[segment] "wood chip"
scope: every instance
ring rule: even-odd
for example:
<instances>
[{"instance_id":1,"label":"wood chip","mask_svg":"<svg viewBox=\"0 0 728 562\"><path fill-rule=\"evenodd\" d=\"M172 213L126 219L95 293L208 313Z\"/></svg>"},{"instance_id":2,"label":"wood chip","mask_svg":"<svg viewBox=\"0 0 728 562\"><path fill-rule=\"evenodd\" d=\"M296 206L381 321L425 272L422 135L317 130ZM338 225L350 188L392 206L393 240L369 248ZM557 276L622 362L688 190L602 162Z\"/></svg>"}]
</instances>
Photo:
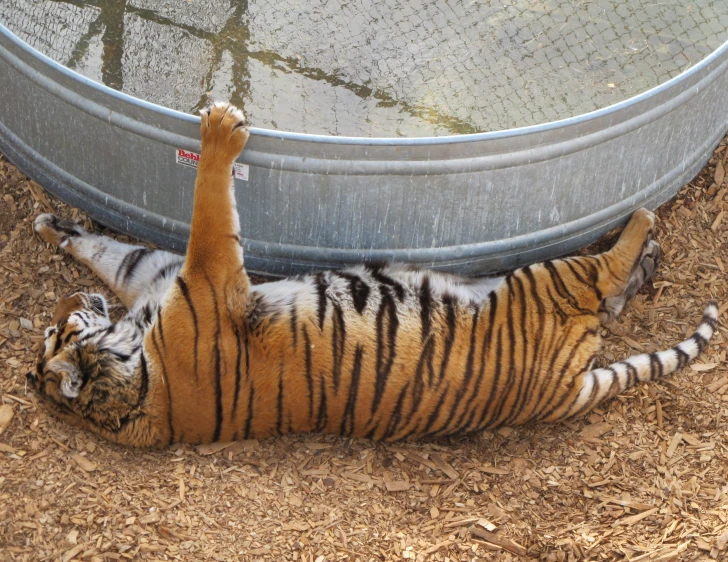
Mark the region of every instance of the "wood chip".
<instances>
[{"instance_id":1,"label":"wood chip","mask_svg":"<svg viewBox=\"0 0 728 562\"><path fill-rule=\"evenodd\" d=\"M612 425L606 422L596 422L598 423L591 424L584 427L581 432L582 437L591 439L599 437L609 432L613 429Z\"/></svg>"},{"instance_id":2,"label":"wood chip","mask_svg":"<svg viewBox=\"0 0 728 562\"><path fill-rule=\"evenodd\" d=\"M215 443L200 445L196 446L196 449L199 454L205 456L214 454L232 446L236 442L215 442Z\"/></svg>"},{"instance_id":3,"label":"wood chip","mask_svg":"<svg viewBox=\"0 0 728 562\"><path fill-rule=\"evenodd\" d=\"M459 479L459 475L457 471L454 470L452 466L445 462L439 454L434 453L430 456L432 460L438 468L450 478L454 480Z\"/></svg>"},{"instance_id":4,"label":"wood chip","mask_svg":"<svg viewBox=\"0 0 728 562\"><path fill-rule=\"evenodd\" d=\"M406 491L410 489L412 484L408 481L391 481L389 482L385 482L386 489L390 492L397 492Z\"/></svg>"},{"instance_id":5,"label":"wood chip","mask_svg":"<svg viewBox=\"0 0 728 562\"><path fill-rule=\"evenodd\" d=\"M719 365L716 363L691 363L689 368L695 372L703 372L712 370Z\"/></svg>"},{"instance_id":6,"label":"wood chip","mask_svg":"<svg viewBox=\"0 0 728 562\"><path fill-rule=\"evenodd\" d=\"M86 457L80 454L76 454L71 457L74 462L83 470L87 472L94 472L97 468L96 464L90 460Z\"/></svg>"},{"instance_id":7,"label":"wood chip","mask_svg":"<svg viewBox=\"0 0 728 562\"><path fill-rule=\"evenodd\" d=\"M77 554L81 553L84 549L84 545L78 545L73 548L65 552L61 557L61 562L68 562L74 558Z\"/></svg>"},{"instance_id":8,"label":"wood chip","mask_svg":"<svg viewBox=\"0 0 728 562\"><path fill-rule=\"evenodd\" d=\"M482 527L488 531L492 532L496 530L497 526L488 520L486 519L479 519L476 524Z\"/></svg>"},{"instance_id":9,"label":"wood chip","mask_svg":"<svg viewBox=\"0 0 728 562\"><path fill-rule=\"evenodd\" d=\"M11 405L7 404L0 405L0 434L8 427L14 415L14 411Z\"/></svg>"},{"instance_id":10,"label":"wood chip","mask_svg":"<svg viewBox=\"0 0 728 562\"><path fill-rule=\"evenodd\" d=\"M682 440L682 434L678 432L673 437L669 445L665 454L668 459L672 457Z\"/></svg>"},{"instance_id":11,"label":"wood chip","mask_svg":"<svg viewBox=\"0 0 728 562\"><path fill-rule=\"evenodd\" d=\"M727 547L728 549L728 531L724 533L716 539L716 548L720 551L726 550Z\"/></svg>"},{"instance_id":12,"label":"wood chip","mask_svg":"<svg viewBox=\"0 0 728 562\"><path fill-rule=\"evenodd\" d=\"M500 475L506 475L511 473L511 471L507 469L499 468L487 465L478 467L478 470L487 474Z\"/></svg>"},{"instance_id":13,"label":"wood chip","mask_svg":"<svg viewBox=\"0 0 728 562\"><path fill-rule=\"evenodd\" d=\"M721 210L716 217L714 221L711 226L711 231L716 232L720 226L724 216L724 211Z\"/></svg>"},{"instance_id":14,"label":"wood chip","mask_svg":"<svg viewBox=\"0 0 728 562\"><path fill-rule=\"evenodd\" d=\"M528 552L526 548L510 539L476 526L470 527L471 534L488 542L509 551L514 554L521 556L525 556Z\"/></svg>"},{"instance_id":15,"label":"wood chip","mask_svg":"<svg viewBox=\"0 0 728 562\"><path fill-rule=\"evenodd\" d=\"M660 508L654 508L636 515L623 518L617 521L613 525L613 527L620 526L628 526L633 525L644 519L645 519L658 512Z\"/></svg>"},{"instance_id":16,"label":"wood chip","mask_svg":"<svg viewBox=\"0 0 728 562\"><path fill-rule=\"evenodd\" d=\"M725 177L725 170L722 162L719 161L716 166L714 176L714 180L716 184L720 187L722 184Z\"/></svg>"}]
</instances>

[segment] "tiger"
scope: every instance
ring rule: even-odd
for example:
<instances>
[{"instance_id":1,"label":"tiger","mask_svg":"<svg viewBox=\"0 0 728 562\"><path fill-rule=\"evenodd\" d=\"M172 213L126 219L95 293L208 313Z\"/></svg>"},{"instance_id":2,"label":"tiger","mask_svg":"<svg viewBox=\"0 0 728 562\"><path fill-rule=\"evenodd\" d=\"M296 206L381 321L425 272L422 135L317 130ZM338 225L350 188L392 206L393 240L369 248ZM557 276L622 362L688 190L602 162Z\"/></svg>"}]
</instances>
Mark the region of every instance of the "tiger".
<instances>
[{"instance_id":1,"label":"tiger","mask_svg":"<svg viewBox=\"0 0 728 562\"><path fill-rule=\"evenodd\" d=\"M644 208L634 212L613 248L601 254L549 260L497 276L467 278L403 264L365 264L255 284L247 276L231 171L250 134L243 112L220 101L201 111L201 152L196 179L189 241L184 257L162 250L123 243L47 213L36 217L33 227L43 239L90 267L126 307L126 314L114 323L104 295L79 292L61 298L45 333L35 370L26 379L39 399L56 417L122 445L142 448L271 437L294 432L323 432L388 442L464 434L535 422L554 422L582 415L635 384L664 377L697 357L710 340L718 320L717 302L708 303L695 333L671 349L634 356L597 369L602 323L615 318L657 268L662 252L653 237L654 214Z\"/></svg>"}]
</instances>

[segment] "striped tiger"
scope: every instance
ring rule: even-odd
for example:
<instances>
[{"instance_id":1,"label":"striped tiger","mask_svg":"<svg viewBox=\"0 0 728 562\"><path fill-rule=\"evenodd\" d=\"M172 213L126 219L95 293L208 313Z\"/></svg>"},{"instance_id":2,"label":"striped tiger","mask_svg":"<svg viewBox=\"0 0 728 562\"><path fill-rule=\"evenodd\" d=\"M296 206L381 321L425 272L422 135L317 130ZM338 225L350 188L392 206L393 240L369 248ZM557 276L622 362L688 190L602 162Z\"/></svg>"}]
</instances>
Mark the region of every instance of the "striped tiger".
<instances>
[{"instance_id":1,"label":"striped tiger","mask_svg":"<svg viewBox=\"0 0 728 562\"><path fill-rule=\"evenodd\" d=\"M708 304L695 334L667 351L637 355L600 369L593 366L600 345L600 323L615 316L657 268L661 248L652 238L654 215L643 208L635 212L613 249L599 255L561 259L524 267L504 276L470 279L403 265L363 265L252 285L245 270L230 168L248 140L248 129L241 111L220 102L201 112L202 152L196 181L190 239L185 258L164 251L123 244L46 213L37 217L34 227L43 239L89 266L116 294L129 311L119 322L112 322L102 295L75 293L60 300L45 338L35 371L26 376L39 397L60 418L116 442L138 447L161 447L175 442L204 443L317 431L389 441L428 436L443 436L539 421L552 422L579 415L637 383L665 376L697 357L712 336L719 312L715 303Z\"/></svg>"}]
</instances>

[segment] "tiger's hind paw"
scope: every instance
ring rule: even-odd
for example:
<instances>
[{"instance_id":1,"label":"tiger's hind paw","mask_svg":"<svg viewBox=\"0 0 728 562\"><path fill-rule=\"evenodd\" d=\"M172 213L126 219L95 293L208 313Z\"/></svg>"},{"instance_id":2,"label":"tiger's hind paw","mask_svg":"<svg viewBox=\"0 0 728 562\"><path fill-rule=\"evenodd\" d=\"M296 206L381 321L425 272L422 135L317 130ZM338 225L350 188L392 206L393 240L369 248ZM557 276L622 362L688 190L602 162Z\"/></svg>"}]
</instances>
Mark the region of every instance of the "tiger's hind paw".
<instances>
[{"instance_id":1,"label":"tiger's hind paw","mask_svg":"<svg viewBox=\"0 0 728 562\"><path fill-rule=\"evenodd\" d=\"M603 322L614 319L621 311L626 303L634 297L639 290L652 276L659 265L661 258L661 250L660 246L656 241L652 239L652 233L650 230L640 256L635 264L626 288L622 294L615 297L605 298L600 305L599 314L600 320Z\"/></svg>"},{"instance_id":2,"label":"tiger's hind paw","mask_svg":"<svg viewBox=\"0 0 728 562\"><path fill-rule=\"evenodd\" d=\"M226 165L231 164L243 149L249 136L248 124L243 112L231 104L223 102L218 102L200 111L201 119L202 155Z\"/></svg>"},{"instance_id":3,"label":"tiger's hind paw","mask_svg":"<svg viewBox=\"0 0 728 562\"><path fill-rule=\"evenodd\" d=\"M34 230L48 243L57 247L64 247L71 238L82 236L88 234L86 230L76 223L58 217L52 214L40 214L34 221Z\"/></svg>"}]
</instances>

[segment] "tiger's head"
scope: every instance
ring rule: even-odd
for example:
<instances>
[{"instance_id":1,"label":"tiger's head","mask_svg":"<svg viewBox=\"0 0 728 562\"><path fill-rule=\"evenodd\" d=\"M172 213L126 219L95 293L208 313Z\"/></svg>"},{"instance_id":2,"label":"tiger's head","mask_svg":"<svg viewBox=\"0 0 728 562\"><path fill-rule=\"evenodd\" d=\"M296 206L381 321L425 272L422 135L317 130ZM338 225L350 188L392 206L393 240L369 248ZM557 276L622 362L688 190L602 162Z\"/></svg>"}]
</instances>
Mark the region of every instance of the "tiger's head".
<instances>
[{"instance_id":1,"label":"tiger's head","mask_svg":"<svg viewBox=\"0 0 728 562\"><path fill-rule=\"evenodd\" d=\"M49 409L64 421L92 430L118 432L134 413L135 405L139 405L142 392L135 373L138 362L138 349L134 360L134 352L119 344L120 339L130 339L114 337L117 327L110 319L106 300L99 294L75 293L62 298L58 304L52 320L52 325L45 330L45 336L34 371L27 373L26 377L29 384Z\"/></svg>"}]
</instances>

